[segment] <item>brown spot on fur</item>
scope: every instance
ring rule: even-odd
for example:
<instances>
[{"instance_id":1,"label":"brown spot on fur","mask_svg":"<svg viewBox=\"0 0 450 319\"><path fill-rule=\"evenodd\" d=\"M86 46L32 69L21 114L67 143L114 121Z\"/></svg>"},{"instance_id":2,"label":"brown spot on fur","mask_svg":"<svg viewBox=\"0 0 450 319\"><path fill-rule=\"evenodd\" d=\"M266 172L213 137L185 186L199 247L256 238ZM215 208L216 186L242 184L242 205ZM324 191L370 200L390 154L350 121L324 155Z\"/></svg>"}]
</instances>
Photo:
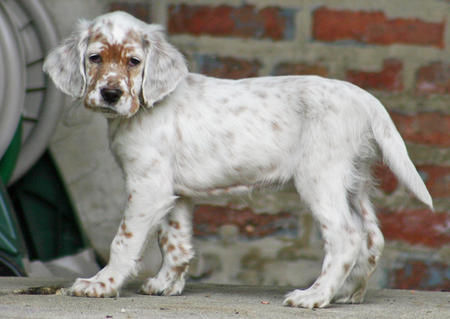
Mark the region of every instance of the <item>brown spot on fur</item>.
<instances>
[{"instance_id":1,"label":"brown spot on fur","mask_svg":"<svg viewBox=\"0 0 450 319\"><path fill-rule=\"evenodd\" d=\"M175 228L176 229L180 229L180 223L178 221L174 221L170 220L169 223L170 226Z\"/></svg>"},{"instance_id":2,"label":"brown spot on fur","mask_svg":"<svg viewBox=\"0 0 450 319\"><path fill-rule=\"evenodd\" d=\"M182 141L182 136L181 131L178 125L176 127L176 134L179 141Z\"/></svg>"},{"instance_id":3,"label":"brown spot on fur","mask_svg":"<svg viewBox=\"0 0 450 319\"><path fill-rule=\"evenodd\" d=\"M115 281L113 277L110 277L109 280L109 282L114 283Z\"/></svg>"},{"instance_id":4,"label":"brown spot on fur","mask_svg":"<svg viewBox=\"0 0 450 319\"><path fill-rule=\"evenodd\" d=\"M133 235L133 233L129 232L125 232L124 235L126 238L131 238Z\"/></svg>"},{"instance_id":5,"label":"brown spot on fur","mask_svg":"<svg viewBox=\"0 0 450 319\"><path fill-rule=\"evenodd\" d=\"M160 243L162 246L165 246L168 240L168 238L164 236L164 237L161 238Z\"/></svg>"},{"instance_id":6,"label":"brown spot on fur","mask_svg":"<svg viewBox=\"0 0 450 319\"><path fill-rule=\"evenodd\" d=\"M182 253L182 254L187 255L189 254L187 250L181 243L178 247L179 249Z\"/></svg>"},{"instance_id":7,"label":"brown spot on fur","mask_svg":"<svg viewBox=\"0 0 450 319\"><path fill-rule=\"evenodd\" d=\"M254 94L263 99L267 97L267 93L266 93L262 91L257 91L253 93L256 93Z\"/></svg>"},{"instance_id":8,"label":"brown spot on fur","mask_svg":"<svg viewBox=\"0 0 450 319\"><path fill-rule=\"evenodd\" d=\"M355 233L355 229L351 227L347 224L344 226L344 230L349 234L351 234Z\"/></svg>"},{"instance_id":9,"label":"brown spot on fur","mask_svg":"<svg viewBox=\"0 0 450 319\"><path fill-rule=\"evenodd\" d=\"M271 124L273 130L276 131L280 132L281 131L281 127L280 126L276 121L272 121Z\"/></svg>"},{"instance_id":10,"label":"brown spot on fur","mask_svg":"<svg viewBox=\"0 0 450 319\"><path fill-rule=\"evenodd\" d=\"M346 263L348 264L344 264L343 268L344 268L345 273L347 273L348 272L350 268L350 264Z\"/></svg>"},{"instance_id":11,"label":"brown spot on fur","mask_svg":"<svg viewBox=\"0 0 450 319\"><path fill-rule=\"evenodd\" d=\"M186 79L187 84L191 86L196 84L196 80L191 76L187 76Z\"/></svg>"},{"instance_id":12,"label":"brown spot on fur","mask_svg":"<svg viewBox=\"0 0 450 319\"><path fill-rule=\"evenodd\" d=\"M175 246L173 244L169 244L167 248L167 251L170 252L174 250L175 250Z\"/></svg>"},{"instance_id":13,"label":"brown spot on fur","mask_svg":"<svg viewBox=\"0 0 450 319\"><path fill-rule=\"evenodd\" d=\"M373 240L371 233L370 232L367 236L367 248L370 250L373 246L374 243Z\"/></svg>"},{"instance_id":14,"label":"brown spot on fur","mask_svg":"<svg viewBox=\"0 0 450 319\"><path fill-rule=\"evenodd\" d=\"M317 301L315 304L314 302L313 308L319 308L319 304Z\"/></svg>"},{"instance_id":15,"label":"brown spot on fur","mask_svg":"<svg viewBox=\"0 0 450 319\"><path fill-rule=\"evenodd\" d=\"M124 232L127 228L127 227L125 223L123 223L121 224L121 228Z\"/></svg>"},{"instance_id":16,"label":"brown spot on fur","mask_svg":"<svg viewBox=\"0 0 450 319\"><path fill-rule=\"evenodd\" d=\"M372 255L372 256L369 257L368 262L372 265L376 265L376 257Z\"/></svg>"},{"instance_id":17,"label":"brown spot on fur","mask_svg":"<svg viewBox=\"0 0 450 319\"><path fill-rule=\"evenodd\" d=\"M189 264L186 262L178 266L173 267L173 271L179 274L179 275L183 274L186 270Z\"/></svg>"},{"instance_id":18,"label":"brown spot on fur","mask_svg":"<svg viewBox=\"0 0 450 319\"><path fill-rule=\"evenodd\" d=\"M105 283L101 282L100 281L100 285L103 289L104 288L106 287Z\"/></svg>"},{"instance_id":19,"label":"brown spot on fur","mask_svg":"<svg viewBox=\"0 0 450 319\"><path fill-rule=\"evenodd\" d=\"M286 305L292 307L294 306L293 301L290 299L286 301Z\"/></svg>"},{"instance_id":20,"label":"brown spot on fur","mask_svg":"<svg viewBox=\"0 0 450 319\"><path fill-rule=\"evenodd\" d=\"M362 205L361 204L361 209L363 217L365 217L369 214L368 213Z\"/></svg>"},{"instance_id":21,"label":"brown spot on fur","mask_svg":"<svg viewBox=\"0 0 450 319\"><path fill-rule=\"evenodd\" d=\"M232 110L232 113L237 116L238 115L248 109L244 106L241 106L237 108Z\"/></svg>"},{"instance_id":22,"label":"brown spot on fur","mask_svg":"<svg viewBox=\"0 0 450 319\"><path fill-rule=\"evenodd\" d=\"M133 196L131 195L133 194L129 194L128 198L128 202L131 202Z\"/></svg>"}]
</instances>

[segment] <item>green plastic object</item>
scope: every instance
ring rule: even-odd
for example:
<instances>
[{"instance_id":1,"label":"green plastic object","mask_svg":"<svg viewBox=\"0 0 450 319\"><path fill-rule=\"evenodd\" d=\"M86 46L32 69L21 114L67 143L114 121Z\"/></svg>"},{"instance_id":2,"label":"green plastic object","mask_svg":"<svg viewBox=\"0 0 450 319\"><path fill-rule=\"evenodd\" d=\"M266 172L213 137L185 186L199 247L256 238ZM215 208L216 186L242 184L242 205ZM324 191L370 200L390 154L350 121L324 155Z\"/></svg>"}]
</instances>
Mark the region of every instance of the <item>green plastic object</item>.
<instances>
[{"instance_id":1,"label":"green plastic object","mask_svg":"<svg viewBox=\"0 0 450 319\"><path fill-rule=\"evenodd\" d=\"M25 274L23 262L26 254L20 234L20 229L15 219L15 214L5 187L12 175L20 152L22 126L20 121L15 133L6 151L0 160L0 275L9 276L21 276Z\"/></svg>"},{"instance_id":2,"label":"green plastic object","mask_svg":"<svg viewBox=\"0 0 450 319\"><path fill-rule=\"evenodd\" d=\"M48 151L46 152L25 175L8 189L16 211L18 220L20 224L27 248L28 256L30 260L38 259L43 261L47 261L56 258L77 253L86 247L86 241L81 231L77 218L58 171Z\"/></svg>"},{"instance_id":3,"label":"green plastic object","mask_svg":"<svg viewBox=\"0 0 450 319\"><path fill-rule=\"evenodd\" d=\"M18 125L15 133L6 151L0 160L0 178L4 185L7 185L11 177L15 167L20 152L22 133L22 122L20 121Z\"/></svg>"},{"instance_id":4,"label":"green plastic object","mask_svg":"<svg viewBox=\"0 0 450 319\"><path fill-rule=\"evenodd\" d=\"M25 251L21 239L18 226L14 217L14 212L7 193L2 181L0 181L0 275L17 276L21 276L25 274L23 260L25 257Z\"/></svg>"}]
</instances>

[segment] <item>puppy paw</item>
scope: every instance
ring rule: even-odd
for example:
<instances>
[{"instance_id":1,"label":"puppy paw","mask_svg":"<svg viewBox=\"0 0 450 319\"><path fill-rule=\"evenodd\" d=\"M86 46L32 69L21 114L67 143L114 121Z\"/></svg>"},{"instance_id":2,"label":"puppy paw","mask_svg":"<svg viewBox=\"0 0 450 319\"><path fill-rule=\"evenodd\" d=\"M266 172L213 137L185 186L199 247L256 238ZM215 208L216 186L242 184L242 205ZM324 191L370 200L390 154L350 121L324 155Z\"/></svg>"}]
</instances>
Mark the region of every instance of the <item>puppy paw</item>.
<instances>
[{"instance_id":1,"label":"puppy paw","mask_svg":"<svg viewBox=\"0 0 450 319\"><path fill-rule=\"evenodd\" d=\"M140 293L151 295L169 296L180 295L184 289L185 281L184 279L181 279L173 281L163 280L158 277L150 278L141 286Z\"/></svg>"},{"instance_id":2,"label":"puppy paw","mask_svg":"<svg viewBox=\"0 0 450 319\"><path fill-rule=\"evenodd\" d=\"M308 309L317 308L322 308L326 306L330 303L330 298L321 291L316 289L307 289L305 290L295 290L286 295L286 299L284 300L283 305L288 306L295 307L310 308Z\"/></svg>"},{"instance_id":3,"label":"puppy paw","mask_svg":"<svg viewBox=\"0 0 450 319\"><path fill-rule=\"evenodd\" d=\"M78 278L72 286L68 291L69 295L81 297L95 297L99 298L108 297L113 297L118 296L118 292L114 284L114 279L110 278L107 280L102 280L96 277L86 279Z\"/></svg>"},{"instance_id":4,"label":"puppy paw","mask_svg":"<svg viewBox=\"0 0 450 319\"><path fill-rule=\"evenodd\" d=\"M364 288L360 288L346 295L340 294L342 295L338 294L333 300L333 302L337 303L356 304L362 303L364 300L366 289Z\"/></svg>"}]
</instances>

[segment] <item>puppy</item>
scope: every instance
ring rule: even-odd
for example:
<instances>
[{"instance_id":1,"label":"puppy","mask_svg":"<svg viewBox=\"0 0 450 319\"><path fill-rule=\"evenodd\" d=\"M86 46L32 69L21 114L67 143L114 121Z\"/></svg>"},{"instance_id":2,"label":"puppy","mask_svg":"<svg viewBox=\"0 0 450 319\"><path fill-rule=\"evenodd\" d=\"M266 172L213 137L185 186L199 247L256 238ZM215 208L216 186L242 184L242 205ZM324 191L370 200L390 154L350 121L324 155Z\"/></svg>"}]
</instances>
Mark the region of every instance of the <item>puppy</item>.
<instances>
[{"instance_id":1,"label":"puppy","mask_svg":"<svg viewBox=\"0 0 450 319\"><path fill-rule=\"evenodd\" d=\"M326 306L331 302L359 303L363 301L368 278L374 270L381 255L384 243L369 197L371 182L370 166L379 153L399 179L415 196L432 209L432 199L409 157L403 141L382 104L367 92L349 83L312 76L263 77L239 80L225 80L189 73L182 55L164 39L161 26L144 23L123 12L114 12L81 23L70 37L48 55L43 68L61 90L72 97L81 98L87 108L104 114L108 120L110 147L124 173L128 199L120 226L111 246L109 264L92 278L76 280L70 290L71 295L94 297L115 296L128 277L135 275L149 232L158 231L163 260L159 273L145 282L140 290L145 294L176 295L182 292L189 263L193 255L191 218L193 201L199 198L245 193L261 187L280 186L292 180L299 195L310 209L322 232L326 252L321 273L313 285L305 290L295 290L287 295L284 305L309 308Z\"/></svg>"}]
</instances>

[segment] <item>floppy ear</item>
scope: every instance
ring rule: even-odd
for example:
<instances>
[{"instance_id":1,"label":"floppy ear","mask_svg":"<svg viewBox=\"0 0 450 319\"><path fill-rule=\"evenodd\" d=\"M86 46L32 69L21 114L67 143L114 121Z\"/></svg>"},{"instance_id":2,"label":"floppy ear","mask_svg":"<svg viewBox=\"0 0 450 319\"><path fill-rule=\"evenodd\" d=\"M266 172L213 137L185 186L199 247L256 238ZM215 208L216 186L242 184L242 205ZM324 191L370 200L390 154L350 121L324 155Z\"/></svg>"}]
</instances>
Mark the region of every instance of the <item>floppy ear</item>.
<instances>
[{"instance_id":1,"label":"floppy ear","mask_svg":"<svg viewBox=\"0 0 450 319\"><path fill-rule=\"evenodd\" d=\"M89 22L85 21L81 21L78 26L78 27L68 38L64 40L62 44L49 53L44 62L43 69L44 72L48 73L55 84L61 91L73 97L80 97L84 94L86 82L85 76L84 57L86 51L88 39L88 30Z\"/></svg>"},{"instance_id":2,"label":"floppy ear","mask_svg":"<svg viewBox=\"0 0 450 319\"><path fill-rule=\"evenodd\" d=\"M188 72L186 64L181 53L165 40L162 27L157 25L147 25L144 31L144 42L146 46L146 55L143 76L142 93L145 104L150 108L156 101L160 100L173 91L181 80L186 76Z\"/></svg>"}]
</instances>

